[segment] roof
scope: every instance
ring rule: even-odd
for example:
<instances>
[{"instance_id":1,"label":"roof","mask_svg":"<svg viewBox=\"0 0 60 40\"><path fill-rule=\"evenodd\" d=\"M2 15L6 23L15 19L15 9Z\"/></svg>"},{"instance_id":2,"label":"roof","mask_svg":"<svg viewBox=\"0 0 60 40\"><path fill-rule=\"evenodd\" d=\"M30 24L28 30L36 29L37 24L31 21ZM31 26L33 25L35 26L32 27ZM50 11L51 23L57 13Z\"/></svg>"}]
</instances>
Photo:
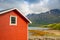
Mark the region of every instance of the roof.
<instances>
[{"instance_id":1,"label":"roof","mask_svg":"<svg viewBox=\"0 0 60 40\"><path fill-rule=\"evenodd\" d=\"M4 13L14 10L18 10L16 11L20 12L20 13L29 23L33 23L26 17L25 18L25 14L24 16L22 12L21 11L20 9L20 11L16 8L11 8L13 9L8 9L0 11L0 16L2 14L6 14Z\"/></svg>"}]
</instances>

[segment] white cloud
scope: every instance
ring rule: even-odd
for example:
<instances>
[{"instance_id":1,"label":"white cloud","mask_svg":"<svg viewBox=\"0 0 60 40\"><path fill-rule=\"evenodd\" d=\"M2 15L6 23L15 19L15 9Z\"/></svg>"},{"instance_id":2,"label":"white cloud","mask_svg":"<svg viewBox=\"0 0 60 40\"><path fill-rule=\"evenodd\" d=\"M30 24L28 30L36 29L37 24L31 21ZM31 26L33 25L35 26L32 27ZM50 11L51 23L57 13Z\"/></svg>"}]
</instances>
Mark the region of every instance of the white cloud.
<instances>
[{"instance_id":1,"label":"white cloud","mask_svg":"<svg viewBox=\"0 0 60 40\"><path fill-rule=\"evenodd\" d=\"M42 0L44 1L40 1L39 3L34 4L30 4L30 7L29 7L32 12L34 13L45 12L52 9L60 9L60 1L58 0Z\"/></svg>"},{"instance_id":2,"label":"white cloud","mask_svg":"<svg viewBox=\"0 0 60 40\"><path fill-rule=\"evenodd\" d=\"M10 1L9 0L4 2L4 0L3 1L2 0L0 1L0 8L2 8L0 9L1 10L1 9L9 9L9 8L14 8L14 7L18 8L19 10L22 10L22 12L26 15L27 13L30 13L30 11L29 11L29 7L27 3L24 3L24 0L19 0L18 2L17 0L13 0L13 1L12 0ZM12 2L11 2L12 1ZM4 3L3 2L4 2Z\"/></svg>"},{"instance_id":3,"label":"white cloud","mask_svg":"<svg viewBox=\"0 0 60 40\"><path fill-rule=\"evenodd\" d=\"M37 3L35 0L36 3L32 3L22 0L0 0L0 9L1 7L0 11L2 9L13 8L11 7L16 7L20 10L22 10L22 12L26 15L29 13L34 13L45 12L51 9L54 9L59 8L60 10L60 1L58 0L41 0Z\"/></svg>"},{"instance_id":4,"label":"white cloud","mask_svg":"<svg viewBox=\"0 0 60 40\"><path fill-rule=\"evenodd\" d=\"M25 13L25 15L29 13L30 13L29 6L28 4L24 2L25 3L21 4L22 5L18 7L24 12L22 13Z\"/></svg>"},{"instance_id":5,"label":"white cloud","mask_svg":"<svg viewBox=\"0 0 60 40\"><path fill-rule=\"evenodd\" d=\"M38 12L36 13L41 12L45 12L49 10L50 9L45 6L47 4L48 0L43 0L45 1L42 1L36 4L32 4L31 3L30 8L34 13Z\"/></svg>"}]
</instances>

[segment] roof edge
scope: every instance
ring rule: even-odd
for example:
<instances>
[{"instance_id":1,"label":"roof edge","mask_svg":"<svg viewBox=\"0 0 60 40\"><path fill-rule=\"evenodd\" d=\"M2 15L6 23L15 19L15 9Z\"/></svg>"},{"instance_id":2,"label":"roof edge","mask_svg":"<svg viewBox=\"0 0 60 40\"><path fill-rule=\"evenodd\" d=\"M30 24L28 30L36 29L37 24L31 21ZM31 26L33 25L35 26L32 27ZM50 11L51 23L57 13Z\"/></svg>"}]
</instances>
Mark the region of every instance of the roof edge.
<instances>
[{"instance_id":1,"label":"roof edge","mask_svg":"<svg viewBox=\"0 0 60 40\"><path fill-rule=\"evenodd\" d=\"M26 17L25 17L26 16L21 13L23 13L20 9L20 11L16 8L11 8L11 9L1 12L0 13L0 14L4 14L5 13L16 9L21 15L26 18L26 19L29 23L33 23Z\"/></svg>"}]
</instances>

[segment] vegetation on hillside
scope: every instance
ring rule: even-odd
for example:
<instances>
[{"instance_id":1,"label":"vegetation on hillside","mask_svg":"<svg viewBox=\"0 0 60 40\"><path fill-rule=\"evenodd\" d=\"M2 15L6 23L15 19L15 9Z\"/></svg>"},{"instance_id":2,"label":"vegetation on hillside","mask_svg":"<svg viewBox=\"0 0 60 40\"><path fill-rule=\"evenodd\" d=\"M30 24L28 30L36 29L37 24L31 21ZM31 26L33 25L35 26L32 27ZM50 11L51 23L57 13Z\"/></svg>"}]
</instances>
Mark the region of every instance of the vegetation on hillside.
<instances>
[{"instance_id":1,"label":"vegetation on hillside","mask_svg":"<svg viewBox=\"0 0 60 40\"><path fill-rule=\"evenodd\" d=\"M56 30L60 30L60 23L55 23L51 24L42 26L43 27L45 27Z\"/></svg>"}]
</instances>

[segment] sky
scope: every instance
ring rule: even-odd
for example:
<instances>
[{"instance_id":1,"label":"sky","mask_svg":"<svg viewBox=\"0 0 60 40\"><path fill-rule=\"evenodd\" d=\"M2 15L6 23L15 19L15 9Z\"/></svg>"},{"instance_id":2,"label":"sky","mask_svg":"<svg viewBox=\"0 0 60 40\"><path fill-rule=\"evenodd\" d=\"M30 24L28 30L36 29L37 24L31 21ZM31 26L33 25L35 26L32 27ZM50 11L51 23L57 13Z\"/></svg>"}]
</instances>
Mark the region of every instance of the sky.
<instances>
[{"instance_id":1,"label":"sky","mask_svg":"<svg viewBox=\"0 0 60 40\"><path fill-rule=\"evenodd\" d=\"M31 13L35 13L38 14L39 13L48 11L52 9L60 9L60 0L0 0L0 10L3 10L12 8L16 8L23 12L24 15L26 15L30 13L31 15Z\"/></svg>"}]
</instances>

